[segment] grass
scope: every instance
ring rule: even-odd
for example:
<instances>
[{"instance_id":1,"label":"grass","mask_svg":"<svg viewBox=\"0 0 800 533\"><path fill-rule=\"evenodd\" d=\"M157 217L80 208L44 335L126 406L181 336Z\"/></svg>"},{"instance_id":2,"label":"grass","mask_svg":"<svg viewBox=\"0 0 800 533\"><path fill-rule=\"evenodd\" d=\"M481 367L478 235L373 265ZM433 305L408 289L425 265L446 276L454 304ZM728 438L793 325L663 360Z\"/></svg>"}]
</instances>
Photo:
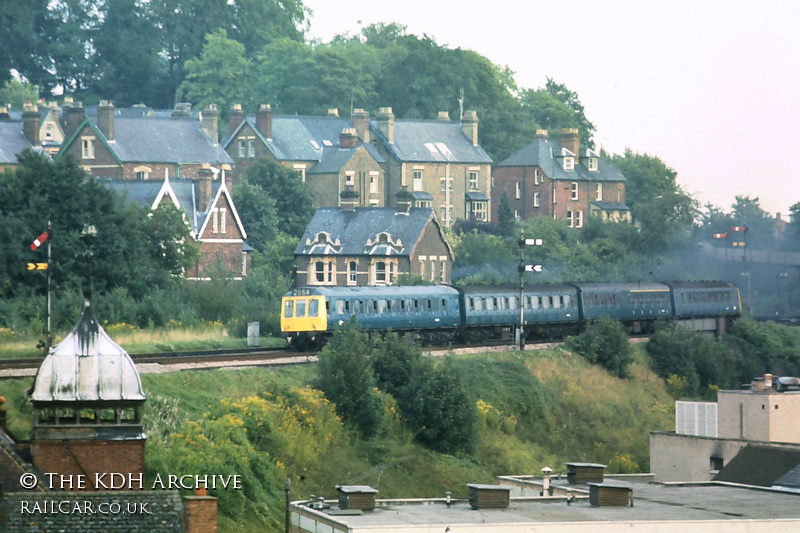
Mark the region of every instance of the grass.
<instances>
[{"instance_id":1,"label":"grass","mask_svg":"<svg viewBox=\"0 0 800 533\"><path fill-rule=\"evenodd\" d=\"M301 399L316 370L312 365L142 375L142 381L148 400L145 406L148 472L176 473L192 459L179 450L197 451L196 461L212 460L215 452L234 473L249 472L253 464L225 448L242 444L221 439L220 424L227 419L235 430L239 423L249 424L246 438L261 442L264 450L254 454L273 466L257 477L265 495L259 513L226 512L227 501L221 495L220 533L269 530L282 521L283 481L291 477L293 500L314 494L334 498L336 484L365 484L379 488L381 497L438 497L451 490L455 497L467 496L467 482L493 483L497 474L537 474L544 465L563 472L564 461L589 461L607 464L609 473L649 470L649 431L673 428L672 401L661 380L650 371L647 358L638 348L630 379L622 380L560 348L552 350L449 356L463 376L479 411L477 452L473 455L443 455L421 448L392 409L392 398L384 396L384 419L381 431L372 440L362 440L338 420L329 418L333 408L324 398L304 403ZM0 380L0 394L8 397L9 428L23 438L30 432L31 407L24 394L32 380ZM272 410L257 426L252 421L253 412L246 407L232 408L230 402L256 396ZM204 449L191 428L204 427L210 440Z\"/></svg>"},{"instance_id":2,"label":"grass","mask_svg":"<svg viewBox=\"0 0 800 533\"><path fill-rule=\"evenodd\" d=\"M243 338L229 337L224 327L218 324L209 324L192 328L162 328L151 330L141 330L125 324L103 326L115 342L132 354L160 352L225 349L239 349L247 347L247 339ZM3 338L0 344L0 359L34 357L43 355L41 348L35 348L40 339L34 336L24 337L9 336ZM263 335L260 339L260 347L280 347L286 344L283 339ZM63 340L68 332L60 332L55 338L55 344Z\"/></svg>"}]
</instances>

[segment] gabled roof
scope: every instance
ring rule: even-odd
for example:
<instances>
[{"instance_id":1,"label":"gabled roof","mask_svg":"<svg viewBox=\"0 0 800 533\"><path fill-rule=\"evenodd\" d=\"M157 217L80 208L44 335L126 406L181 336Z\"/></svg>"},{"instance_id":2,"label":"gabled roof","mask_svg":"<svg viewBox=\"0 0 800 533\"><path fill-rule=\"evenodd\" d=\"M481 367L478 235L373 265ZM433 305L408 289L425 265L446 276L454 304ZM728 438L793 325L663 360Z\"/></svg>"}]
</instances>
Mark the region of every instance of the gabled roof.
<instances>
[{"instance_id":1,"label":"gabled roof","mask_svg":"<svg viewBox=\"0 0 800 533\"><path fill-rule=\"evenodd\" d=\"M20 121L0 121L0 164L18 164L17 154L28 148L34 147L23 132L23 123Z\"/></svg>"},{"instance_id":2,"label":"gabled roof","mask_svg":"<svg viewBox=\"0 0 800 533\"><path fill-rule=\"evenodd\" d=\"M114 139L109 141L97 126L95 117L86 117L74 134L65 142L62 151L68 148L75 140L85 125L89 124L98 136L115 156L120 163L133 162L150 163L201 163L233 164L233 161L220 144L214 144L202 128L200 121L193 119L183 119L148 117L136 117L114 116Z\"/></svg>"},{"instance_id":3,"label":"gabled roof","mask_svg":"<svg viewBox=\"0 0 800 533\"><path fill-rule=\"evenodd\" d=\"M227 133L222 145L225 149L232 143L245 124L249 125L278 161L314 161L325 170L311 169L316 173L337 171L355 154L355 149L340 149L339 144L340 133L343 129L352 127L351 120L346 118L281 115L274 116L272 120L272 138L268 139L258 126L254 115L248 115L234 130ZM359 141L356 148L363 146L379 164L386 162L371 144Z\"/></svg>"},{"instance_id":4,"label":"gabled roof","mask_svg":"<svg viewBox=\"0 0 800 533\"><path fill-rule=\"evenodd\" d=\"M548 138L540 137L508 157L495 166L500 167L527 167L538 166L549 178L557 180L584 181L625 181L624 175L609 162L598 157L598 170L590 172L583 163L586 159L586 151L581 149L582 155L579 163L576 159L574 170L565 171L563 167L563 155L564 151L558 142Z\"/></svg>"},{"instance_id":5,"label":"gabled roof","mask_svg":"<svg viewBox=\"0 0 800 533\"><path fill-rule=\"evenodd\" d=\"M631 209L623 203L617 202L593 201L592 200L591 204L603 210L608 211L628 211Z\"/></svg>"},{"instance_id":6,"label":"gabled roof","mask_svg":"<svg viewBox=\"0 0 800 533\"><path fill-rule=\"evenodd\" d=\"M408 213L399 212L394 208L358 208L351 210L336 208L319 208L316 212L295 250L295 255L330 254L351 256L364 255L396 255L411 256L422 235L429 223L433 223L441 234L452 259L453 253L431 208L411 208ZM320 246L317 240L318 234L324 234L332 246ZM379 237L382 233L390 237L390 242L381 243Z\"/></svg>"},{"instance_id":7,"label":"gabled roof","mask_svg":"<svg viewBox=\"0 0 800 533\"><path fill-rule=\"evenodd\" d=\"M439 162L489 164L493 161L480 146L474 146L464 133L460 123L436 120L394 119L394 143L389 144L387 139L379 132L377 120L370 121L371 130L390 152L401 162Z\"/></svg>"}]
</instances>

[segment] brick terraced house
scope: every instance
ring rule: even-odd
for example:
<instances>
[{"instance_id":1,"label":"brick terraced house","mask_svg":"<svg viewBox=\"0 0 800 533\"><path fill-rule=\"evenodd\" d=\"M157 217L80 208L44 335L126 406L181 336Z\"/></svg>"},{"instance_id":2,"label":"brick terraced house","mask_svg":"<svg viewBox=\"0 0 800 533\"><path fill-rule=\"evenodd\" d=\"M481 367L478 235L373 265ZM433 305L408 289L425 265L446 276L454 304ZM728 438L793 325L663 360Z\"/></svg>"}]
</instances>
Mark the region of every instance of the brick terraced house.
<instances>
[{"instance_id":1,"label":"brick terraced house","mask_svg":"<svg viewBox=\"0 0 800 533\"><path fill-rule=\"evenodd\" d=\"M492 218L497 221L497 214L503 195L508 199L517 219L526 220L539 215L565 220L571 228L582 228L588 216L600 216L605 220L631 222L630 211L625 204L625 177L610 163L602 158L593 150L579 147L578 129L564 129L557 140L551 139L546 131L539 130L534 141L496 165L493 172L492 203Z\"/></svg>"}]
</instances>

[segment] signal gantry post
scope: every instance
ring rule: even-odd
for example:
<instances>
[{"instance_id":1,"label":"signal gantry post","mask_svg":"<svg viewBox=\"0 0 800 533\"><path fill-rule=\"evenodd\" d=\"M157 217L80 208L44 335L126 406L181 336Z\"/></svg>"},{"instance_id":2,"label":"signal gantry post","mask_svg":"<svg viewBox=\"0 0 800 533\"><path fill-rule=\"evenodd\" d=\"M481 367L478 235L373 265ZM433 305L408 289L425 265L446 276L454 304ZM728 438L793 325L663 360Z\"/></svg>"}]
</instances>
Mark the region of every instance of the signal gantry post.
<instances>
[{"instance_id":1,"label":"signal gantry post","mask_svg":"<svg viewBox=\"0 0 800 533\"><path fill-rule=\"evenodd\" d=\"M531 265L525 264L525 246L543 246L543 239L524 238L524 230L521 230L518 242L520 249L520 262L518 266L518 270L520 278L519 287L520 287L519 300L520 321L517 332L519 350L521 351L525 349L524 318L524 276L525 272L541 272L543 268L541 264Z\"/></svg>"}]
</instances>

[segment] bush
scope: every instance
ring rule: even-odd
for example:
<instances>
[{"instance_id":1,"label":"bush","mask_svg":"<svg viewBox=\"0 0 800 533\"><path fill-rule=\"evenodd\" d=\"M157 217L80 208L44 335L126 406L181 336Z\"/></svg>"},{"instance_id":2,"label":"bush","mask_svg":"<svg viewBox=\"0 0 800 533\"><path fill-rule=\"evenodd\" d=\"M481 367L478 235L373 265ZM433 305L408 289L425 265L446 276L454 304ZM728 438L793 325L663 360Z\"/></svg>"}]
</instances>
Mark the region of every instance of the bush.
<instances>
[{"instance_id":1,"label":"bush","mask_svg":"<svg viewBox=\"0 0 800 533\"><path fill-rule=\"evenodd\" d=\"M619 322L608 318L602 318L587 327L586 331L577 336L569 337L566 344L569 349L581 355L593 364L598 364L608 370L612 374L624 379L628 374L628 367L633 361L633 351L623 325Z\"/></svg>"}]
</instances>

